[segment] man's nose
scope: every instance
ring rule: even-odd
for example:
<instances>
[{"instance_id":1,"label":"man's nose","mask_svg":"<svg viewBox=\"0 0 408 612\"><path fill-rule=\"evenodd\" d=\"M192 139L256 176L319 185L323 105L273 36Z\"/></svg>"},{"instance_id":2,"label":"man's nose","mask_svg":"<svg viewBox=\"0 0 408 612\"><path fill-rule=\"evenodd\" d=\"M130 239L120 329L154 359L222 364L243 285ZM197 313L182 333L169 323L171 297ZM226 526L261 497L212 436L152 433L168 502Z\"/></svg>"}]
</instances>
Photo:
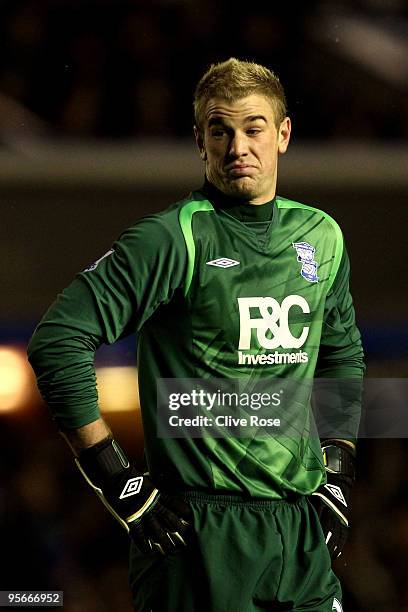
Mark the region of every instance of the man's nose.
<instances>
[{"instance_id":1,"label":"man's nose","mask_svg":"<svg viewBox=\"0 0 408 612\"><path fill-rule=\"evenodd\" d=\"M235 132L231 137L230 146L230 155L238 158L243 156L247 154L248 151L246 135L239 132Z\"/></svg>"}]
</instances>

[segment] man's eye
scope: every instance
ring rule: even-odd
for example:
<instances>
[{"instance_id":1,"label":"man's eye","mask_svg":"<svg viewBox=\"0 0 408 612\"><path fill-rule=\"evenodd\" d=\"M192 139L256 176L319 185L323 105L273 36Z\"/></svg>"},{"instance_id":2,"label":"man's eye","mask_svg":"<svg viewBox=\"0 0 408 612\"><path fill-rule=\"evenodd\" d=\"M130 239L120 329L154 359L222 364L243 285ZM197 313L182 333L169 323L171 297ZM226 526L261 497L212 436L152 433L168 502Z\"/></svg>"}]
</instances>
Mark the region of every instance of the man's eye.
<instances>
[{"instance_id":1,"label":"man's eye","mask_svg":"<svg viewBox=\"0 0 408 612\"><path fill-rule=\"evenodd\" d=\"M258 134L262 131L260 129L254 128L250 128L252 129L248 129L247 132L248 135L253 136Z\"/></svg>"},{"instance_id":2,"label":"man's eye","mask_svg":"<svg viewBox=\"0 0 408 612\"><path fill-rule=\"evenodd\" d=\"M219 129L215 130L214 129L211 133L213 137L220 137L224 136L225 132L225 130Z\"/></svg>"}]
</instances>

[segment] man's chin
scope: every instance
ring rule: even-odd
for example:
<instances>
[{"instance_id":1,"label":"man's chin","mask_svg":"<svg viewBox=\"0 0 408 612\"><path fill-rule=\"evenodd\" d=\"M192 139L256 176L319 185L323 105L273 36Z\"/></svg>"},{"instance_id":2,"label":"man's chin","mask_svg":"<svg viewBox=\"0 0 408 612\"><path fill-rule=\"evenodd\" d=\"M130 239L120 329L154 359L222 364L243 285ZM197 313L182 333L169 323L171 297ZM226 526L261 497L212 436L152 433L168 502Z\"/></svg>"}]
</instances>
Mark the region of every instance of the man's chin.
<instances>
[{"instance_id":1,"label":"man's chin","mask_svg":"<svg viewBox=\"0 0 408 612\"><path fill-rule=\"evenodd\" d=\"M253 181L246 177L245 178L241 178L234 181L229 181L225 186L225 190L224 190L227 194L237 198L248 200L256 197L256 193L254 187Z\"/></svg>"}]
</instances>

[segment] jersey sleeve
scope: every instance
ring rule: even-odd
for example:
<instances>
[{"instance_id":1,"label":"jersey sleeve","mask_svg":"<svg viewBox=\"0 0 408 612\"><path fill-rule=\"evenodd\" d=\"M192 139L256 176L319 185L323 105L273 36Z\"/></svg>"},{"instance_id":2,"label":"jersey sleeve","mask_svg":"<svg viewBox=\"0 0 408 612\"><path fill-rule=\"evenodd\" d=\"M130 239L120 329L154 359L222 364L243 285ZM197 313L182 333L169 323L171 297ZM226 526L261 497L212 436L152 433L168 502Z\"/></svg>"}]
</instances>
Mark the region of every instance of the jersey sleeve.
<instances>
[{"instance_id":1,"label":"jersey sleeve","mask_svg":"<svg viewBox=\"0 0 408 612\"><path fill-rule=\"evenodd\" d=\"M347 251L343 248L343 253L335 279L326 299L323 326L316 371L315 412L320 438L340 438L356 440L361 414L362 391L363 387L362 379L365 369L361 336L356 324L354 307L349 287L350 267Z\"/></svg>"},{"instance_id":2,"label":"jersey sleeve","mask_svg":"<svg viewBox=\"0 0 408 612\"><path fill-rule=\"evenodd\" d=\"M125 231L107 254L85 271L80 273L50 307L35 330L28 347L29 360L36 374L39 389L59 427L69 429L80 427L98 419L99 413L94 364L94 353L102 343L110 344L123 337L139 330L160 304L168 302L176 290L183 285L187 263L187 258L184 240L169 229L163 221L154 217L148 217Z\"/></svg>"}]
</instances>

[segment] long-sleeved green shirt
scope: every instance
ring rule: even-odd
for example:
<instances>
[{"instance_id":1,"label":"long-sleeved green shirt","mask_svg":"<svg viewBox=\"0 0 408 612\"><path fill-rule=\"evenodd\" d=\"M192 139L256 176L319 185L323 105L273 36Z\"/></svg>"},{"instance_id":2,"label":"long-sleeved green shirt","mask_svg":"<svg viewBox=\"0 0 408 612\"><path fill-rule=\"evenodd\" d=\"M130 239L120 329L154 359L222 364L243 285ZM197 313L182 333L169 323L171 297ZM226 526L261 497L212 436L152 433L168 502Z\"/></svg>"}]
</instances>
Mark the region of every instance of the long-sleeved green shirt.
<instances>
[{"instance_id":1,"label":"long-sleeved green shirt","mask_svg":"<svg viewBox=\"0 0 408 612\"><path fill-rule=\"evenodd\" d=\"M143 218L122 234L107 254L87 270L80 273L51 306L36 329L28 349L30 361L37 375L39 388L61 428L75 429L99 418L93 354L102 343L111 343L136 330L138 337L138 374L148 467L158 486L175 489L229 490L259 497L283 498L293 492L309 495L325 479L319 442L315 432L308 390L300 401L294 390L273 414L281 417L284 427L267 435L251 430L248 436L222 435L222 426L216 435L174 437L157 433L158 420L167 415L162 381L180 381L180 390L186 391L190 380L242 380L253 393L258 385L275 392L277 381L310 381L315 377L361 380L364 368L362 348L349 289L349 265L339 226L323 211L278 197L268 204L235 206L206 187L160 213ZM362 385L358 385L333 408L333 419L342 421L342 436L356 437Z\"/></svg>"}]
</instances>

